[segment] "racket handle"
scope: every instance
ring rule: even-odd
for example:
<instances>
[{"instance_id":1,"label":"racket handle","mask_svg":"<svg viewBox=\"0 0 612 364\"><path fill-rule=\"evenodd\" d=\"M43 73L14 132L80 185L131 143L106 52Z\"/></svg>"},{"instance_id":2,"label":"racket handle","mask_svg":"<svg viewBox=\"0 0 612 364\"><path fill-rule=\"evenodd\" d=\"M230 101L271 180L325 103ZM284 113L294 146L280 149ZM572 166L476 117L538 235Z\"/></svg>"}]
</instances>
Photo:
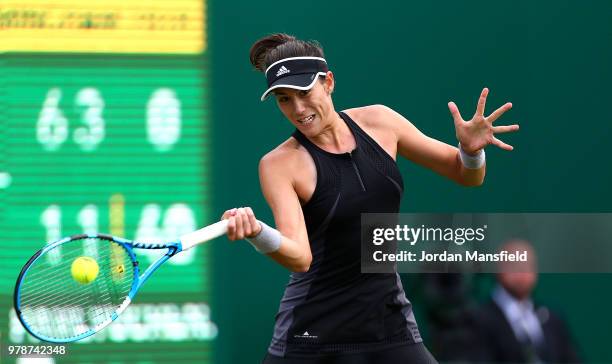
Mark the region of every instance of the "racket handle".
<instances>
[{"instance_id":1,"label":"racket handle","mask_svg":"<svg viewBox=\"0 0 612 364\"><path fill-rule=\"evenodd\" d=\"M196 245L203 243L216 238L222 235L226 234L227 230L228 220L222 220L218 222L210 225L191 233L186 234L180 237L183 252L191 248Z\"/></svg>"}]
</instances>

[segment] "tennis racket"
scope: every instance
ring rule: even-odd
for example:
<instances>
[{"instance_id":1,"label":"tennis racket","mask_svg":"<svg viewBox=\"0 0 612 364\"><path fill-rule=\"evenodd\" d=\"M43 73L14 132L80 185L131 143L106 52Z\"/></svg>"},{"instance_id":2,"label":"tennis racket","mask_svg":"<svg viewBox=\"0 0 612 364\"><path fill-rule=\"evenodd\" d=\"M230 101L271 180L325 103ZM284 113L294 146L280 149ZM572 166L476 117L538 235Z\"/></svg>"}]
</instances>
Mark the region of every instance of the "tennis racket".
<instances>
[{"instance_id":1,"label":"tennis racket","mask_svg":"<svg viewBox=\"0 0 612 364\"><path fill-rule=\"evenodd\" d=\"M63 343L76 341L92 335L112 323L128 306L140 288L153 272L174 255L227 233L227 220L223 220L199 230L182 236L177 241L155 244L136 242L103 234L84 234L71 236L49 243L31 257L22 269L18 277L14 294L14 305L18 318L28 332L37 338L48 342ZM141 275L134 249L165 249L167 253L150 265ZM85 279L75 279L75 265L84 261L88 264Z\"/></svg>"}]
</instances>

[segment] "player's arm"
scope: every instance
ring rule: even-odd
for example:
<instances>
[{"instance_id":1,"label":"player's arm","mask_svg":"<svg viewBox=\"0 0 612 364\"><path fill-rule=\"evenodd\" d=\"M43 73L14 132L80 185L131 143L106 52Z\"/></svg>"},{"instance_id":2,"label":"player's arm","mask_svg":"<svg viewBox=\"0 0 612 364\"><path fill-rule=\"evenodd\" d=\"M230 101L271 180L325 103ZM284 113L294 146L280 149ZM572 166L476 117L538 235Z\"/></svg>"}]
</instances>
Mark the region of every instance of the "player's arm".
<instances>
[{"instance_id":1,"label":"player's arm","mask_svg":"<svg viewBox=\"0 0 612 364\"><path fill-rule=\"evenodd\" d=\"M290 163L291 154L273 151L262 158L259 165L260 184L265 198L273 213L276 226L282 236L280 248L275 252L269 254L271 258L292 271L299 272L304 272L309 269L312 258L305 222L298 196L293 185L295 163Z\"/></svg>"},{"instance_id":2,"label":"player's arm","mask_svg":"<svg viewBox=\"0 0 612 364\"><path fill-rule=\"evenodd\" d=\"M304 272L309 269L312 259L305 223L298 197L293 187L294 169L290 153L280 150L275 150L264 156L260 162L259 169L260 181L263 193L273 212L276 228L265 227L258 222L250 207L227 210L221 218L228 219L228 226L227 235L230 240L238 240L247 238L258 250L262 251L255 240L258 236L264 240L265 252L273 259L290 270L296 272ZM261 237L262 229L267 229L263 233L267 232L270 239Z\"/></svg>"},{"instance_id":3,"label":"player's arm","mask_svg":"<svg viewBox=\"0 0 612 364\"><path fill-rule=\"evenodd\" d=\"M485 174L485 166L479 169L466 169L459 159L459 152L458 148L432 138L424 134L409 121L400 114L385 106L381 105L374 105L372 112L373 116L372 120L379 120L392 130L393 130L397 139L397 151L401 156L452 180L464 186L477 186L482 184Z\"/></svg>"},{"instance_id":4,"label":"player's arm","mask_svg":"<svg viewBox=\"0 0 612 364\"><path fill-rule=\"evenodd\" d=\"M461 149L449 145L428 137L422 133L411 123L399 114L386 107L379 107L379 111L384 114L381 119L391 123L391 128L396 132L398 152L403 156L459 183L468 186L476 186L482 184L485 175L484 148L488 145L494 145L502 149L510 151L513 147L496 138L496 134L512 132L519 129L518 125L493 126L494 122L507 111L512 108L512 103L506 103L487 116L484 115L486 102L489 90L484 87L479 98L474 116L469 120L464 120L454 102L449 102L448 106L453 118L457 138L461 145Z\"/></svg>"}]
</instances>

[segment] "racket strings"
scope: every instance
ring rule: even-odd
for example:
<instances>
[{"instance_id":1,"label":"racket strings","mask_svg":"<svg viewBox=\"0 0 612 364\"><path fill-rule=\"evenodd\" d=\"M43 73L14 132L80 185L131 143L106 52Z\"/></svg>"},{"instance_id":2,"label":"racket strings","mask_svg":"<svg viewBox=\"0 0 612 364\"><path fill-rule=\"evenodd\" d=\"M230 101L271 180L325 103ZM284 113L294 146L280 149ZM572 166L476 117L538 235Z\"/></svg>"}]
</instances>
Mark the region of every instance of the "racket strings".
<instances>
[{"instance_id":1,"label":"racket strings","mask_svg":"<svg viewBox=\"0 0 612 364\"><path fill-rule=\"evenodd\" d=\"M57 326L54 331L58 331L58 335L71 335L66 328L76 323L79 331L87 331L86 325L77 324L88 319L94 325L105 320L106 316L111 315L115 308L107 303L117 303L112 301L113 296L117 296L117 290L111 291L108 286L108 275L96 279L97 284L91 283L88 290L83 290L82 287L78 287L76 296L74 287L66 286L68 282L73 286L77 283L71 281L55 280L51 286L46 282L41 283L37 286L32 286L23 290L34 293L39 293L33 295L34 299L29 300L27 294L23 301L24 306L32 309L33 317L38 317L37 323L40 330L44 329L49 330ZM84 320L84 311L79 306L89 307L88 318ZM45 289L41 291L40 284L45 285ZM41 281L36 276L32 281ZM101 303L101 306L91 305ZM93 296L97 298L92 300Z\"/></svg>"},{"instance_id":2,"label":"racket strings","mask_svg":"<svg viewBox=\"0 0 612 364\"><path fill-rule=\"evenodd\" d=\"M32 331L49 338L62 339L72 338L93 330L111 320L118 307L124 302L131 288L134 277L133 265L128 253L120 244L105 240L88 238L89 239L74 240L58 246L39 257L28 270L21 286L20 297L22 316ZM95 256L99 269L97 277L91 283L78 283L71 274L71 265L80 256Z\"/></svg>"},{"instance_id":3,"label":"racket strings","mask_svg":"<svg viewBox=\"0 0 612 364\"><path fill-rule=\"evenodd\" d=\"M55 288L49 288L46 279L41 279L43 275L37 274L30 277L31 281L39 283L33 283L27 288L31 292L39 291L43 293L36 296L29 302L31 306L36 306L40 303L51 301L53 302L61 296L65 297L63 303L68 303L70 299L77 300L88 292L81 292L78 296L70 295L66 290L65 285L59 285ZM105 282L110 277L107 273L106 280L102 279L99 284L105 284ZM107 289L101 292L107 293Z\"/></svg>"}]
</instances>

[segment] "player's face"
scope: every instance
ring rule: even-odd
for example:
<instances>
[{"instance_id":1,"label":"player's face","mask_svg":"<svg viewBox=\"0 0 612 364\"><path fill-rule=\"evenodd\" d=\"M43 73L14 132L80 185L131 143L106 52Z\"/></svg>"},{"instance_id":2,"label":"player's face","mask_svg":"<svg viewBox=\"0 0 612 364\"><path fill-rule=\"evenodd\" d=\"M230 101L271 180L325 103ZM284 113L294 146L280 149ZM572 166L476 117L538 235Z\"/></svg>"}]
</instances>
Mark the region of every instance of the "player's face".
<instances>
[{"instance_id":1,"label":"player's face","mask_svg":"<svg viewBox=\"0 0 612 364\"><path fill-rule=\"evenodd\" d=\"M329 86L330 81L326 80L322 82L318 81L310 90L297 90L286 88L280 88L274 92L278 106L287 119L300 130L303 134L311 136L317 134L335 114Z\"/></svg>"}]
</instances>

